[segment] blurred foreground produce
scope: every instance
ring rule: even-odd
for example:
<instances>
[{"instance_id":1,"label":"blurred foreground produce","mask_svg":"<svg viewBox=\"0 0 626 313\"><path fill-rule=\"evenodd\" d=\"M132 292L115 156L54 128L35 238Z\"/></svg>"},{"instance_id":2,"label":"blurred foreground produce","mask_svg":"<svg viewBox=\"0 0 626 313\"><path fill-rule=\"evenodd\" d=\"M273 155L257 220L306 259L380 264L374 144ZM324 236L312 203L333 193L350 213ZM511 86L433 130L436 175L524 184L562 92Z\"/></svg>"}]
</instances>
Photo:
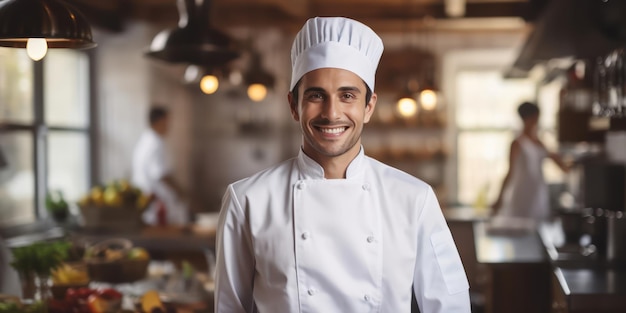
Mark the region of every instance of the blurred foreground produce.
<instances>
[{"instance_id":1,"label":"blurred foreground produce","mask_svg":"<svg viewBox=\"0 0 626 313\"><path fill-rule=\"evenodd\" d=\"M48 212L53 218L54 220L59 221L64 221L69 215L69 206L64 197L63 192L56 190L51 190L46 194L45 201L45 206Z\"/></svg>"},{"instance_id":2,"label":"blurred foreground produce","mask_svg":"<svg viewBox=\"0 0 626 313\"><path fill-rule=\"evenodd\" d=\"M158 292L154 290L149 290L141 297L140 301L137 306L137 313L176 313L176 309L170 306L166 305L161 301L160 296Z\"/></svg>"},{"instance_id":3,"label":"blurred foreground produce","mask_svg":"<svg viewBox=\"0 0 626 313\"><path fill-rule=\"evenodd\" d=\"M27 305L17 302L11 301L5 302L0 300L0 313L47 313L46 308L43 304L43 302L35 302L32 304Z\"/></svg>"},{"instance_id":4,"label":"blurred foreground produce","mask_svg":"<svg viewBox=\"0 0 626 313\"><path fill-rule=\"evenodd\" d=\"M68 288L65 295L62 299L53 299L48 302L48 313L118 313L121 309L123 295L117 290L111 288L93 289L85 287L81 288Z\"/></svg>"},{"instance_id":5,"label":"blurred foreground produce","mask_svg":"<svg viewBox=\"0 0 626 313\"><path fill-rule=\"evenodd\" d=\"M89 278L85 269L65 263L52 271L52 276L53 284L57 285L72 284L89 284Z\"/></svg>"},{"instance_id":6,"label":"blurred foreground produce","mask_svg":"<svg viewBox=\"0 0 626 313\"><path fill-rule=\"evenodd\" d=\"M129 240L121 238L116 238L103 241L88 248L85 254L85 259L89 276L92 280L113 283L132 282L141 279L145 277L150 259L149 253L143 247L135 247Z\"/></svg>"},{"instance_id":7,"label":"blurred foreground produce","mask_svg":"<svg viewBox=\"0 0 626 313\"><path fill-rule=\"evenodd\" d=\"M122 179L113 181L106 185L102 186L93 186L89 193L85 195L78 201L78 205L82 207L101 207L133 209L143 210L149 204L149 196L142 193L140 189L131 185L126 179Z\"/></svg>"},{"instance_id":8,"label":"blurred foreground produce","mask_svg":"<svg viewBox=\"0 0 626 313\"><path fill-rule=\"evenodd\" d=\"M103 186L93 186L89 193L83 196L77 203L81 211L85 226L89 228L107 228L117 230L133 230L142 226L141 217L143 210L147 208L151 200L150 196L142 193L140 189L132 185L126 180L120 179Z\"/></svg>"}]
</instances>

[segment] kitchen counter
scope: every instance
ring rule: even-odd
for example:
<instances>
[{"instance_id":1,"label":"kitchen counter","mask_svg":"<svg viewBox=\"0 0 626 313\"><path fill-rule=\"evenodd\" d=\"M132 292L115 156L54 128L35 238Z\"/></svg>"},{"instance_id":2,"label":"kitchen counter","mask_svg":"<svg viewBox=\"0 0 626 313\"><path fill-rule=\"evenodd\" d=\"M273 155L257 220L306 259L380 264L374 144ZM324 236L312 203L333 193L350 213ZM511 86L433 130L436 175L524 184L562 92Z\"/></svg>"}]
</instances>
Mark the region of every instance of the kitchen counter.
<instances>
[{"instance_id":1,"label":"kitchen counter","mask_svg":"<svg viewBox=\"0 0 626 313\"><path fill-rule=\"evenodd\" d=\"M486 276L487 283L486 292L486 312L542 312L565 313L607 313L626 312L626 267L607 264L595 255L584 255L576 244L565 244L563 232L559 223L542 224L534 231L525 232L521 231L510 232L494 231L487 222L475 222L473 226L477 262L487 267ZM540 294L546 294L549 298L536 297ZM536 303L532 309L528 307L532 302Z\"/></svg>"},{"instance_id":2,"label":"kitchen counter","mask_svg":"<svg viewBox=\"0 0 626 313\"><path fill-rule=\"evenodd\" d=\"M626 270L622 269L596 268L562 268L554 267L553 286L553 307L559 309L555 312L584 313L603 313L626 312L626 274Z\"/></svg>"},{"instance_id":3,"label":"kitchen counter","mask_svg":"<svg viewBox=\"0 0 626 313\"><path fill-rule=\"evenodd\" d=\"M568 244L564 242L564 238L559 223L541 225L539 229L539 235L548 254L553 269L552 286L553 299L552 304L555 312L584 313L603 313L626 312L626 267L608 263L594 254L582 254L579 246L575 244Z\"/></svg>"},{"instance_id":4,"label":"kitchen counter","mask_svg":"<svg viewBox=\"0 0 626 313\"><path fill-rule=\"evenodd\" d=\"M136 246L141 246L149 250L166 250L174 252L180 250L186 251L193 250L214 250L215 246L215 229L201 229L190 226L183 227L167 226L163 227L155 226L146 226L135 231L118 231L86 229L78 229L72 233L88 241L94 242L114 237L120 237L125 238L133 242Z\"/></svg>"},{"instance_id":5,"label":"kitchen counter","mask_svg":"<svg viewBox=\"0 0 626 313\"><path fill-rule=\"evenodd\" d=\"M479 263L495 265L500 264L522 264L527 263L531 264L536 263L536 264L548 262L548 257L540 239L535 232L513 232L509 233L501 231L496 231L492 230L487 222L476 222L474 225L474 238L475 242L477 259Z\"/></svg>"},{"instance_id":6,"label":"kitchen counter","mask_svg":"<svg viewBox=\"0 0 626 313\"><path fill-rule=\"evenodd\" d=\"M490 313L506 312L511 313L546 313L550 312L550 265L548 256L537 233L527 229L505 229L501 227L496 227L489 221L478 221L473 224L474 239L476 250L476 258L478 262L484 269L480 274L483 282L484 306L485 312Z\"/></svg>"}]
</instances>

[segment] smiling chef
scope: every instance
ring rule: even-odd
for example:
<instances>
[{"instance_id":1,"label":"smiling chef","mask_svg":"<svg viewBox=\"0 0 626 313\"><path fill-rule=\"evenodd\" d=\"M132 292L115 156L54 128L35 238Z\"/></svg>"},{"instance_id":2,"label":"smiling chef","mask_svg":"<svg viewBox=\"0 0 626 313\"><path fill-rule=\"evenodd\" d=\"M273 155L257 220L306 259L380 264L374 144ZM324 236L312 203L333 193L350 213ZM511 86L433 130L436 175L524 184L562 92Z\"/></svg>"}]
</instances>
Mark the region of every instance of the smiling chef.
<instances>
[{"instance_id":1,"label":"smiling chef","mask_svg":"<svg viewBox=\"0 0 626 313\"><path fill-rule=\"evenodd\" d=\"M303 136L302 147L296 157L228 186L223 199L217 239L217 265L215 299L215 313L260 312L264 313L317 312L325 313L338 312L350 313L377 312L394 313L411 311L411 297L413 292L422 313L470 313L469 286L458 252L433 190L421 180L366 156L360 140L364 125L368 123L376 105L377 96L374 92L375 73L383 50L382 40L371 28L352 19L336 17L317 17L308 20L296 36L291 50L292 76L288 99L293 119L300 124Z\"/></svg>"}]
</instances>

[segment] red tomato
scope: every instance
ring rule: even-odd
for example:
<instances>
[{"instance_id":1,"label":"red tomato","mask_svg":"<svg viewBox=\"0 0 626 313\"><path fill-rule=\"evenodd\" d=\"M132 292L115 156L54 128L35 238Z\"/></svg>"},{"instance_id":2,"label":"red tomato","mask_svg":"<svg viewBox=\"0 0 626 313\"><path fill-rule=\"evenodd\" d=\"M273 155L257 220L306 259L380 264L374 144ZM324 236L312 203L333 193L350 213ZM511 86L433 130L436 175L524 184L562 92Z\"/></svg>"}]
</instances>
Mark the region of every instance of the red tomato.
<instances>
[{"instance_id":1,"label":"red tomato","mask_svg":"<svg viewBox=\"0 0 626 313\"><path fill-rule=\"evenodd\" d=\"M121 293L114 289L110 288L104 288L106 289L101 289L97 291L97 294L103 298L107 300L115 300L120 299L124 296Z\"/></svg>"}]
</instances>

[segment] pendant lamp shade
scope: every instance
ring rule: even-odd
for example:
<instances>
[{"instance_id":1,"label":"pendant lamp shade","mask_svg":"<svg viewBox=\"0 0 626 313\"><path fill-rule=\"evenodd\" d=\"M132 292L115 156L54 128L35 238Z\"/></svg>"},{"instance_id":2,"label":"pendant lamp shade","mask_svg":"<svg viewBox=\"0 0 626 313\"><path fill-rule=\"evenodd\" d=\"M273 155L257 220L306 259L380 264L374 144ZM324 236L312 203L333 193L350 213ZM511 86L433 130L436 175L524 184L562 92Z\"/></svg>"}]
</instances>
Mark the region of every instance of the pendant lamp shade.
<instances>
[{"instance_id":1,"label":"pendant lamp shade","mask_svg":"<svg viewBox=\"0 0 626 313\"><path fill-rule=\"evenodd\" d=\"M25 48L30 38L45 38L49 48L62 48L83 49L92 48L96 46L92 38L91 28L86 19L77 9L61 0L5 0L0 2L0 46L4 47Z\"/></svg>"},{"instance_id":2,"label":"pendant lamp shade","mask_svg":"<svg viewBox=\"0 0 626 313\"><path fill-rule=\"evenodd\" d=\"M155 36L147 53L148 56L172 63L187 63L204 66L219 67L238 57L240 53L235 50L231 38L218 30L211 28L209 19L210 13L210 0L178 0L179 24L177 28L163 30Z\"/></svg>"}]
</instances>

